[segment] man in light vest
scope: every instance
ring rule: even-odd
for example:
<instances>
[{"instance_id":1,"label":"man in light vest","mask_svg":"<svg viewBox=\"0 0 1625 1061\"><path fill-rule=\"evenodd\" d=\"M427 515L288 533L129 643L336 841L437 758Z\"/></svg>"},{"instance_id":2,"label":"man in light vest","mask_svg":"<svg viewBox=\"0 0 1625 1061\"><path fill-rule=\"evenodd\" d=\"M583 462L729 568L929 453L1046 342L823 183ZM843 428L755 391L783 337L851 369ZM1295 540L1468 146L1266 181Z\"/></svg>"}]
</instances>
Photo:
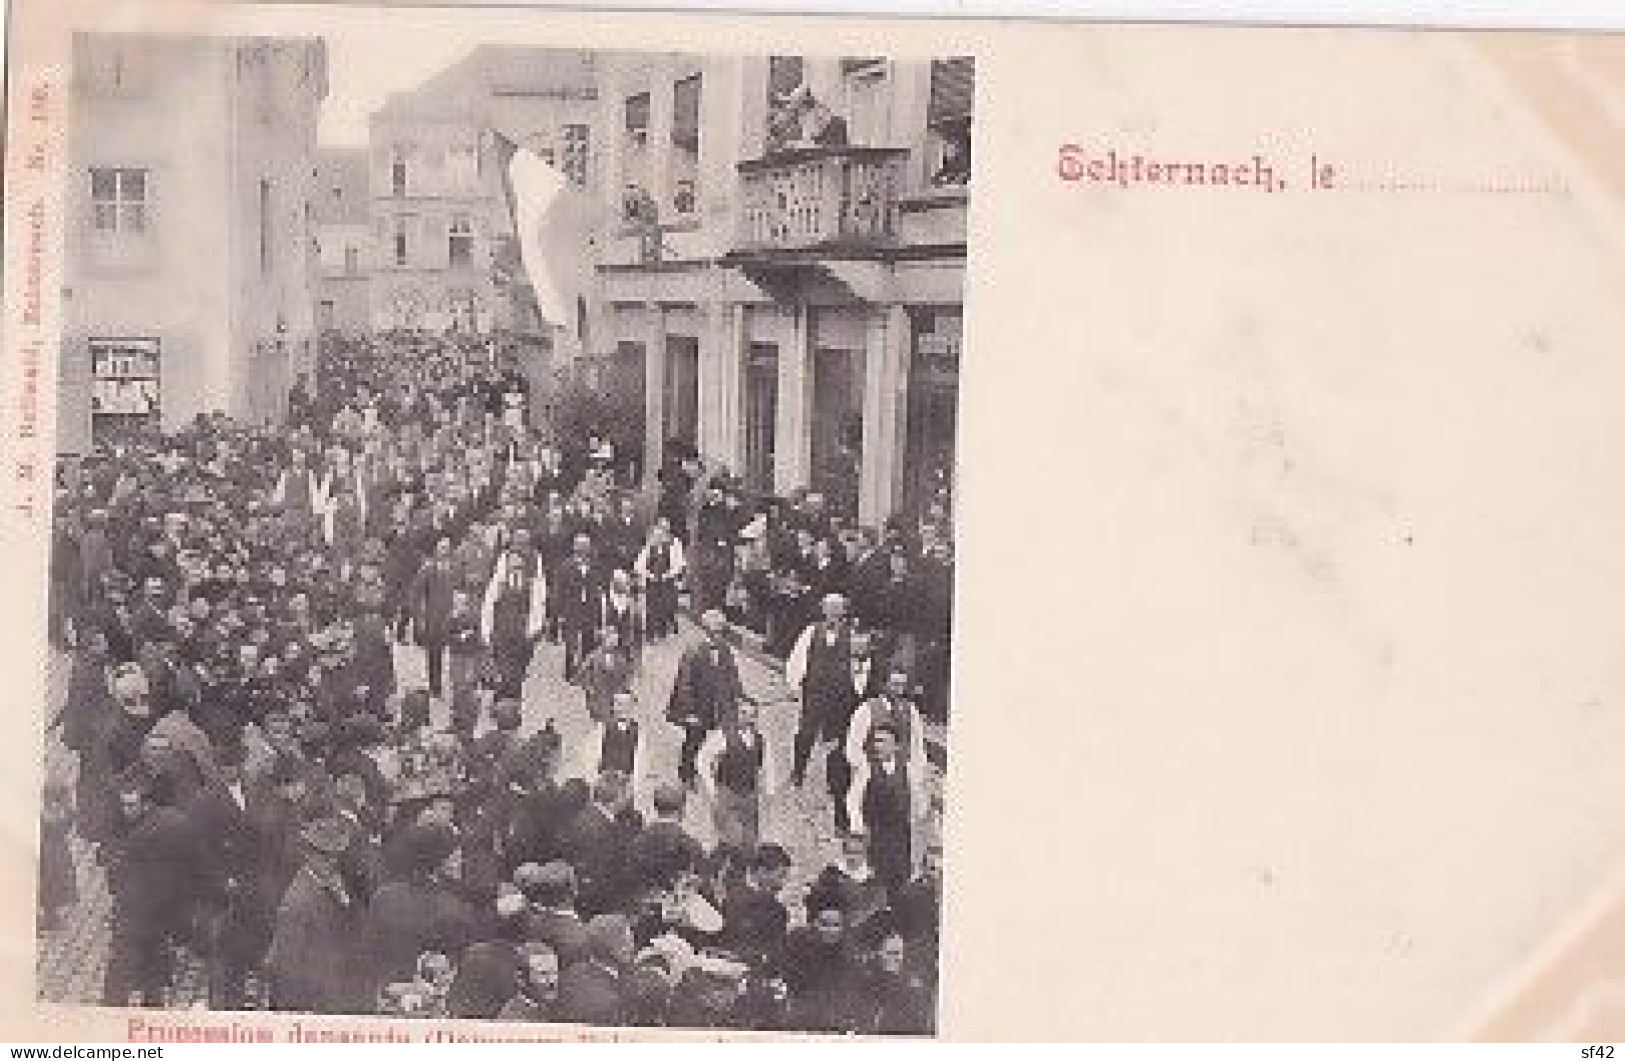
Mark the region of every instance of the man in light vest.
<instances>
[{"instance_id":1,"label":"man in light vest","mask_svg":"<svg viewBox=\"0 0 1625 1061\"><path fill-rule=\"evenodd\" d=\"M839 738L839 733L832 727L842 713L843 702L852 698L849 665L851 657L851 641L846 598L840 594L832 592L821 599L822 618L805 629L796 642L787 660L785 674L789 684L799 692L802 706L794 747L792 783L797 786L804 784L807 765L815 745L821 740Z\"/></svg>"}]
</instances>

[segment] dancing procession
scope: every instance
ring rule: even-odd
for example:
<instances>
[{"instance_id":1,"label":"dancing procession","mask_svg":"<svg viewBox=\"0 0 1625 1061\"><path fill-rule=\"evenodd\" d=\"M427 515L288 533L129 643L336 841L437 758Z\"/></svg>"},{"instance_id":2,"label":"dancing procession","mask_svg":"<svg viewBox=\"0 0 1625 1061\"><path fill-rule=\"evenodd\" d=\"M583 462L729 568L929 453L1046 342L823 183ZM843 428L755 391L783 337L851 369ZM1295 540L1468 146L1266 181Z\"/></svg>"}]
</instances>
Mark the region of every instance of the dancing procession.
<instances>
[{"instance_id":1,"label":"dancing procession","mask_svg":"<svg viewBox=\"0 0 1625 1061\"><path fill-rule=\"evenodd\" d=\"M404 331L323 337L314 377L294 385L284 424L252 425L205 413L180 430L136 432L89 450L59 485L52 564L53 640L69 671L53 735L68 752L48 775L41 864L41 932L61 933L86 916L107 919L99 1002L107 1005L879 1034L927 1034L934 1030L953 557L946 505L870 528L816 492L763 497L677 439L649 476L602 429L577 436L553 424L502 337Z\"/></svg>"}]
</instances>

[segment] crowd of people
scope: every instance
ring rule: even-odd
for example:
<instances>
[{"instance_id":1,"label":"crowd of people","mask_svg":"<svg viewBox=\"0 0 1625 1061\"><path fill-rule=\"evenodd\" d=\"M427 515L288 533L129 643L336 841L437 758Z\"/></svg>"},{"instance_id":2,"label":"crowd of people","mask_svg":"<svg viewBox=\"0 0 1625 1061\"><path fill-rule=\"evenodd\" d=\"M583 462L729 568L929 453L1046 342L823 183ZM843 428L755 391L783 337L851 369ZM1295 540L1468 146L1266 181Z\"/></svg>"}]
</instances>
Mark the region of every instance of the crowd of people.
<instances>
[{"instance_id":1,"label":"crowd of people","mask_svg":"<svg viewBox=\"0 0 1625 1061\"><path fill-rule=\"evenodd\" d=\"M73 834L105 869L113 906L103 1001L115 1005L172 1005L179 960L202 965L210 1007L643 1025L923 1034L934 1028L941 855L920 825L935 812L926 730L945 716L952 557L943 517L871 531L825 511L815 495L764 504L677 445L646 504L603 439L554 439L532 411L526 383L497 346L478 339L400 333L324 340L316 377L293 388L286 424L249 426L208 414L181 430L99 447L60 485L53 553L53 634L74 662L60 719L62 741L78 756L72 783L53 778L45 800L40 914L47 930L76 903ZM742 626L780 657L800 714L788 783L802 786L819 747L842 852L829 866L807 867L810 885L794 911L783 901L793 853L763 834L763 797L779 788L736 657ZM672 638L682 647L671 695L654 718L639 711L636 678L647 648ZM677 777L651 777L644 745L662 719L682 732ZM562 646L564 685L537 691L531 664L543 642ZM694 800L708 808L715 835L699 838L688 825ZM584 711L586 737L565 741L556 721ZM399 664L403 651L424 653L425 682Z\"/></svg>"}]
</instances>

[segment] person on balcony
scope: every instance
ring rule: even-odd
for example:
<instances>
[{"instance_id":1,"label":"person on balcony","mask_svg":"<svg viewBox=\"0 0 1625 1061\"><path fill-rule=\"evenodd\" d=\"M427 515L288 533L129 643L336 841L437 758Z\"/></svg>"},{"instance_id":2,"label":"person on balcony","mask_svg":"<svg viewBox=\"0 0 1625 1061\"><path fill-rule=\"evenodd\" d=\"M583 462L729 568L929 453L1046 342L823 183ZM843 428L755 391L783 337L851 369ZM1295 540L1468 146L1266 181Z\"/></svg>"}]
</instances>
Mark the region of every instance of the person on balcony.
<instances>
[{"instance_id":1,"label":"person on balcony","mask_svg":"<svg viewBox=\"0 0 1625 1061\"><path fill-rule=\"evenodd\" d=\"M846 120L813 95L804 83L780 98L769 121L768 137L770 153L817 147L833 148L849 146L849 136Z\"/></svg>"}]
</instances>

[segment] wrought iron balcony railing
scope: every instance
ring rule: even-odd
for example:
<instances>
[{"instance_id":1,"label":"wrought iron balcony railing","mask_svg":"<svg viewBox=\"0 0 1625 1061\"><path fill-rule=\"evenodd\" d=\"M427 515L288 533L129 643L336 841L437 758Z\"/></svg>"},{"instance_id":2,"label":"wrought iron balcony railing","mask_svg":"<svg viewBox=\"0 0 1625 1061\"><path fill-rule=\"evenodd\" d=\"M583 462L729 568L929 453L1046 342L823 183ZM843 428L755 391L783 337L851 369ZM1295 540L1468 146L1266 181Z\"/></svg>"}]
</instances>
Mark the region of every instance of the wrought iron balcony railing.
<instances>
[{"instance_id":1,"label":"wrought iron balcony railing","mask_svg":"<svg viewBox=\"0 0 1625 1061\"><path fill-rule=\"evenodd\" d=\"M865 147L813 148L788 150L740 163L741 201L738 250L746 251L883 247L895 239L897 209L906 149Z\"/></svg>"}]
</instances>

